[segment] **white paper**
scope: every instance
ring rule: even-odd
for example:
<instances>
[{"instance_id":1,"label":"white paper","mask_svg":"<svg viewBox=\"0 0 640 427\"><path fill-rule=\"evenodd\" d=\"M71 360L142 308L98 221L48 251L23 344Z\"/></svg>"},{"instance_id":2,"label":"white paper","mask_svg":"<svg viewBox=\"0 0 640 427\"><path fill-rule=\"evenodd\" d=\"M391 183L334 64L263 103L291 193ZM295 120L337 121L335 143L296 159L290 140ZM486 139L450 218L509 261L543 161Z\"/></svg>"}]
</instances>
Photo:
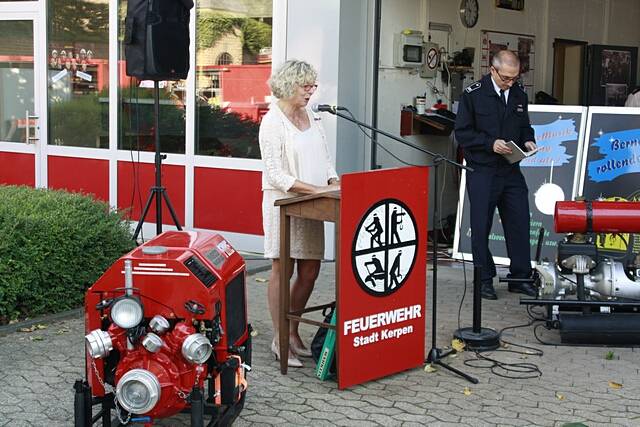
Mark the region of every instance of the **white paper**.
<instances>
[{"instance_id":1,"label":"white paper","mask_svg":"<svg viewBox=\"0 0 640 427\"><path fill-rule=\"evenodd\" d=\"M58 81L68 74L68 72L66 68L63 69L52 77L51 79L52 83L54 83Z\"/></svg>"},{"instance_id":2,"label":"white paper","mask_svg":"<svg viewBox=\"0 0 640 427\"><path fill-rule=\"evenodd\" d=\"M86 81L92 82L92 76L89 74L78 70L77 72L76 70L76 76Z\"/></svg>"}]
</instances>

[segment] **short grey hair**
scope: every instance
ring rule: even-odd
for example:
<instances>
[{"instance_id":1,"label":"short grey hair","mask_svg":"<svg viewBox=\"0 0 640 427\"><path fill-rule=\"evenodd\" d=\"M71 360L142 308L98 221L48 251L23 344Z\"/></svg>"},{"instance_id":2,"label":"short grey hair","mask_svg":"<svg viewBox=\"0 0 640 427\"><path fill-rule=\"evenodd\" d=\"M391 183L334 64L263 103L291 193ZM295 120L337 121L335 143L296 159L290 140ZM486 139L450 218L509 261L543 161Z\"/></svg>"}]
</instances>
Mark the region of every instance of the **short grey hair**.
<instances>
[{"instance_id":1,"label":"short grey hair","mask_svg":"<svg viewBox=\"0 0 640 427\"><path fill-rule=\"evenodd\" d=\"M314 84L317 77L317 72L310 64L304 61L296 60L288 60L277 69L270 78L268 83L274 96L279 99L285 99L294 95L296 88L309 84Z\"/></svg>"},{"instance_id":2,"label":"short grey hair","mask_svg":"<svg viewBox=\"0 0 640 427\"><path fill-rule=\"evenodd\" d=\"M509 50L502 50L493 55L491 62L491 65L497 69L499 69L505 64L509 66L516 67L520 67L520 61L517 55L513 52Z\"/></svg>"}]
</instances>

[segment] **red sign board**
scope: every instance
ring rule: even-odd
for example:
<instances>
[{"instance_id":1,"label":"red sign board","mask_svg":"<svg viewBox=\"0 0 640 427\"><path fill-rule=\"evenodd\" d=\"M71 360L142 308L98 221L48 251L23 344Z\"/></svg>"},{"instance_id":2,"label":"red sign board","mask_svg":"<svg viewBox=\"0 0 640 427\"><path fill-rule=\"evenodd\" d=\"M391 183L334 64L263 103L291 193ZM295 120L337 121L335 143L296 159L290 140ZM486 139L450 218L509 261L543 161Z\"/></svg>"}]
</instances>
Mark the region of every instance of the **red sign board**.
<instances>
[{"instance_id":1,"label":"red sign board","mask_svg":"<svg viewBox=\"0 0 640 427\"><path fill-rule=\"evenodd\" d=\"M425 347L426 254L427 248L428 169L424 167L409 167L343 175L341 185L339 286L337 308L338 354L338 384L340 389L424 364Z\"/></svg>"}]
</instances>

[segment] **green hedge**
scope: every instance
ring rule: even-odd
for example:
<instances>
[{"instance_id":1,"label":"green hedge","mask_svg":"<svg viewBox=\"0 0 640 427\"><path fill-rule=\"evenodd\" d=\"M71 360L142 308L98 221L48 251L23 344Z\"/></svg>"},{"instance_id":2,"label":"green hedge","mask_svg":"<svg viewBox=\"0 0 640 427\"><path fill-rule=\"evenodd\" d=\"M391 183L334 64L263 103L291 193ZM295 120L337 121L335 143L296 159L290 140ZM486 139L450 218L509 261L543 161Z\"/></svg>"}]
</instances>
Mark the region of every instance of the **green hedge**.
<instances>
[{"instance_id":1,"label":"green hedge","mask_svg":"<svg viewBox=\"0 0 640 427\"><path fill-rule=\"evenodd\" d=\"M89 196L58 191L9 186L0 186L0 325L13 319L57 312L81 306L85 292L116 259L133 248L134 244L127 224L118 212L114 212L106 203L97 201Z\"/></svg>"}]
</instances>

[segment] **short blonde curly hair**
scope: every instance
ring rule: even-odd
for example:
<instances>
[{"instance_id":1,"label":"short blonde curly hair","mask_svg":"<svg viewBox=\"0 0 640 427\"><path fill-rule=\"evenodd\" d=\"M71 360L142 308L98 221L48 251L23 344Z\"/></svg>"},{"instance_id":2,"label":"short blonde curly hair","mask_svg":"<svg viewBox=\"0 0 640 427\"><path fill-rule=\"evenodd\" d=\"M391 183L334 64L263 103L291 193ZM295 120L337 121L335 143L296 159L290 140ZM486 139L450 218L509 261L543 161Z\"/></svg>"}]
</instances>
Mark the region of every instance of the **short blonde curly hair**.
<instances>
[{"instance_id":1,"label":"short blonde curly hair","mask_svg":"<svg viewBox=\"0 0 640 427\"><path fill-rule=\"evenodd\" d=\"M274 96L279 99L285 99L294 95L297 87L301 87L307 84L315 84L317 76L317 72L308 62L297 60L288 60L275 71L269 80L268 83Z\"/></svg>"}]
</instances>

